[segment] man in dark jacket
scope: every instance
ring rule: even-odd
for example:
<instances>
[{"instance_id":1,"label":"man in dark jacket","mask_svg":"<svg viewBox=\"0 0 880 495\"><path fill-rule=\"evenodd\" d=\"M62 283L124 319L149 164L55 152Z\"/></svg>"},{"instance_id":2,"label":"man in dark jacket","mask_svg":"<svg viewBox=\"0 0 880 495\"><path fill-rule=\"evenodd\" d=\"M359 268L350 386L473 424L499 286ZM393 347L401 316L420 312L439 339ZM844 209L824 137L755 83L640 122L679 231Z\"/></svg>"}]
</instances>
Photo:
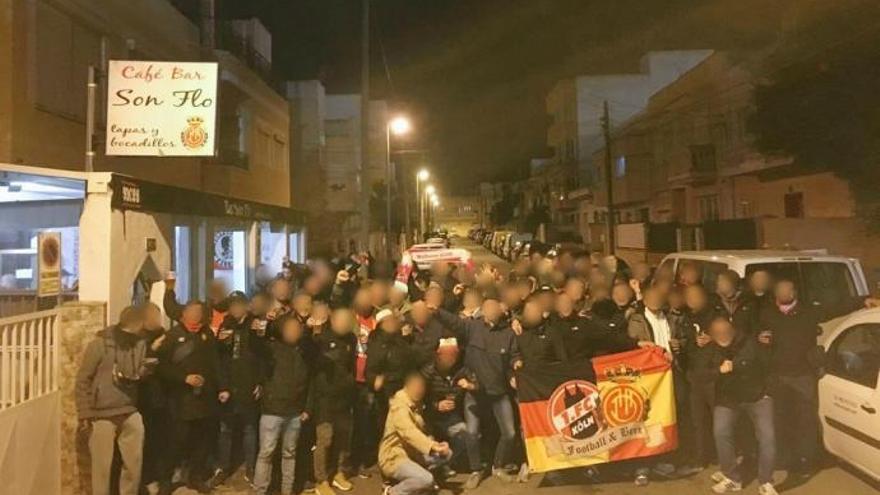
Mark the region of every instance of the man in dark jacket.
<instances>
[{"instance_id":1,"label":"man in dark jacket","mask_svg":"<svg viewBox=\"0 0 880 495\"><path fill-rule=\"evenodd\" d=\"M499 427L500 437L495 452L493 464L493 474L506 482L513 481L513 477L503 469L513 445L515 432L513 406L508 393L514 368L522 365L514 334L508 321L503 319L503 310L499 301L493 296L487 296L483 303L481 319L462 318L452 313L429 305L440 322L455 331L465 339L465 365L474 372L480 385L478 390L467 394L465 400L465 419L470 433L477 436L480 432L480 410L491 410Z\"/></svg>"},{"instance_id":2,"label":"man in dark jacket","mask_svg":"<svg viewBox=\"0 0 880 495\"><path fill-rule=\"evenodd\" d=\"M279 321L280 339L269 343L269 371L263 384L262 414L260 421L260 444L254 477L254 490L257 495L265 495L268 491L272 475L272 456L280 440L281 446L281 495L292 494L295 471L297 443L302 425L310 416L312 396L310 392L313 364L308 357L315 352L303 338L304 332L302 323L294 315L285 315Z\"/></svg>"},{"instance_id":3,"label":"man in dark jacket","mask_svg":"<svg viewBox=\"0 0 880 495\"><path fill-rule=\"evenodd\" d=\"M757 301L749 297L740 289L741 281L738 273L732 270L727 270L720 273L717 278L716 287L715 312L726 316L740 333L745 336L757 336L759 323L760 307Z\"/></svg>"},{"instance_id":4,"label":"man in dark jacket","mask_svg":"<svg viewBox=\"0 0 880 495\"><path fill-rule=\"evenodd\" d=\"M468 430L464 417L464 402L467 391L475 391L478 387L477 378L469 369L461 365L459 359L460 350L455 337L440 340L437 348L434 361L423 368L422 372L428 383L428 394L426 400L428 411L427 416L434 430L440 433L440 437L448 439L453 445L453 465L464 459L471 474L463 487L469 490L477 488L482 478L481 470L479 437L471 434Z\"/></svg>"},{"instance_id":5,"label":"man in dark jacket","mask_svg":"<svg viewBox=\"0 0 880 495\"><path fill-rule=\"evenodd\" d=\"M553 336L560 337L549 331L550 327L549 323L544 315L544 304L537 295L533 295L526 299L521 316L511 322L511 328L516 335L516 343L522 359L523 365L532 368L539 368L545 365L561 362L560 349L564 345L560 342L554 343Z\"/></svg>"},{"instance_id":6,"label":"man in dark jacket","mask_svg":"<svg viewBox=\"0 0 880 495\"><path fill-rule=\"evenodd\" d=\"M556 303L556 311L551 320L550 338L556 349L556 354L563 363L582 363L598 355L621 352L635 348L637 343L624 332L613 326L599 324L597 315L591 320L576 313L576 304L566 292L557 296ZM624 327L625 319L619 324ZM613 306L613 302L605 300L609 303Z\"/></svg>"},{"instance_id":7,"label":"man in dark jacket","mask_svg":"<svg viewBox=\"0 0 880 495\"><path fill-rule=\"evenodd\" d=\"M352 429L352 411L356 397L355 366L357 340L353 332L355 323L353 313L347 308L335 308L331 314L329 321L314 337L319 353L316 365L313 391L315 396L313 401L316 427L316 445L314 453L314 473L318 495L333 495L330 484L343 491L348 491L354 488L344 473L349 467L350 445ZM335 464L329 457L332 450L338 453ZM330 474L335 468L335 475L331 479Z\"/></svg>"},{"instance_id":8,"label":"man in dark jacket","mask_svg":"<svg viewBox=\"0 0 880 495\"><path fill-rule=\"evenodd\" d=\"M714 435L722 475L714 478L713 492L720 493L742 490L742 479L738 467L736 438L737 422L741 416L747 416L752 423L758 445L758 495L778 495L772 483L776 457L776 444L773 411L774 399L770 397L767 379L769 368L769 350L750 336L740 333L728 319L722 316L712 320L709 329L713 342L707 346L712 357L700 363L699 373L715 384Z\"/></svg>"},{"instance_id":9,"label":"man in dark jacket","mask_svg":"<svg viewBox=\"0 0 880 495\"><path fill-rule=\"evenodd\" d=\"M170 422L167 409L167 402L161 378L154 373L140 381L138 409L143 418L144 428L144 437L142 485L157 487L162 480L161 471L163 467L163 459L168 449L170 430ZM146 356L153 361L158 362L158 351L165 339L166 330L163 326L164 317L159 307L152 303L146 303L139 307L144 313L144 324L143 337L146 348Z\"/></svg>"},{"instance_id":10,"label":"man in dark jacket","mask_svg":"<svg viewBox=\"0 0 880 495\"><path fill-rule=\"evenodd\" d=\"M96 495L109 495L111 491L111 471L115 448L118 447L122 461L122 469L119 479L119 493L123 495L136 495L139 490L141 476L144 429L142 418L137 409L138 382L149 373L146 357L146 344L140 335L144 322L143 312L139 308L127 307L121 314L119 324L107 328L99 332L86 348L76 379L76 404L81 429L90 430L89 449L91 457L92 493Z\"/></svg>"},{"instance_id":11,"label":"man in dark jacket","mask_svg":"<svg viewBox=\"0 0 880 495\"><path fill-rule=\"evenodd\" d=\"M216 339L211 329L205 322L203 304L198 301L189 301L183 308L179 323L169 331L157 353L159 357L157 372L162 379L166 390L172 427L171 444L161 489L163 495L171 493L171 476L174 468L180 465L186 453L190 472L188 485L203 492L211 491L204 482L207 476L206 462L214 439L218 401L220 373L219 355L216 346Z\"/></svg>"},{"instance_id":12,"label":"man in dark jacket","mask_svg":"<svg viewBox=\"0 0 880 495\"><path fill-rule=\"evenodd\" d=\"M402 327L400 318L389 309L382 309L376 315L376 330L370 334L367 351L366 374L366 382L376 395L377 414L379 422L377 426L381 430L385 423L385 418L388 411L388 402L395 393L403 387L403 383L408 373L416 369L416 362L409 343L401 332Z\"/></svg>"},{"instance_id":13,"label":"man in dark jacket","mask_svg":"<svg viewBox=\"0 0 880 495\"><path fill-rule=\"evenodd\" d=\"M412 304L406 323L409 327L406 332L414 354L416 367L419 369L433 362L436 350L441 339L458 337L455 332L442 324L435 318L424 301L417 301Z\"/></svg>"},{"instance_id":14,"label":"man in dark jacket","mask_svg":"<svg viewBox=\"0 0 880 495\"><path fill-rule=\"evenodd\" d=\"M248 482L253 480L257 446L257 428L259 420L259 403L265 371L264 366L267 357L264 342L251 328L252 318L248 312L248 301L244 293L233 293L228 300L229 311L218 333L218 347L221 365L220 428L218 443L217 469L211 481L212 486L220 483L229 475L233 466L233 444L236 437L240 437L244 455L245 477Z\"/></svg>"}]
</instances>

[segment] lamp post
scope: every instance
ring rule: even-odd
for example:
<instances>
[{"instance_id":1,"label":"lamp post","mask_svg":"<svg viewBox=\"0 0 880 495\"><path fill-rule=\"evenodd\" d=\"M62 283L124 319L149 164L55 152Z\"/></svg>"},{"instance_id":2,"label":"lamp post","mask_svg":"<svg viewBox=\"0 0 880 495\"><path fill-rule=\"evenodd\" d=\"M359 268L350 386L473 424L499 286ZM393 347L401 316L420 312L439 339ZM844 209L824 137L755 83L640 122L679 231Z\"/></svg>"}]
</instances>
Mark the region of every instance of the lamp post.
<instances>
[{"instance_id":1,"label":"lamp post","mask_svg":"<svg viewBox=\"0 0 880 495\"><path fill-rule=\"evenodd\" d=\"M393 176L393 166L391 158L391 136L403 136L407 134L411 131L411 124L408 118L401 116L397 116L390 120L387 125L386 139L387 145L386 182L386 232L385 236L386 250L386 254L390 260L392 256L391 240L392 228L392 219L391 192Z\"/></svg>"},{"instance_id":2,"label":"lamp post","mask_svg":"<svg viewBox=\"0 0 880 495\"><path fill-rule=\"evenodd\" d=\"M436 194L436 187L430 184L426 186L424 193L420 195L419 199L420 203L419 205L421 216L421 223L423 224L421 227L421 235L424 236L428 229L429 222L428 224L429 206L430 208L429 202L431 197Z\"/></svg>"},{"instance_id":3,"label":"lamp post","mask_svg":"<svg viewBox=\"0 0 880 495\"><path fill-rule=\"evenodd\" d=\"M437 228L436 222L436 218L437 208L439 205L439 200L436 194L431 196L431 218L432 230Z\"/></svg>"},{"instance_id":4,"label":"lamp post","mask_svg":"<svg viewBox=\"0 0 880 495\"><path fill-rule=\"evenodd\" d=\"M430 172L426 169L421 169L416 175L416 193L419 222L419 226L416 238L420 238L424 231L424 216L422 208L422 198L420 190L421 182L427 181L430 177Z\"/></svg>"}]
</instances>

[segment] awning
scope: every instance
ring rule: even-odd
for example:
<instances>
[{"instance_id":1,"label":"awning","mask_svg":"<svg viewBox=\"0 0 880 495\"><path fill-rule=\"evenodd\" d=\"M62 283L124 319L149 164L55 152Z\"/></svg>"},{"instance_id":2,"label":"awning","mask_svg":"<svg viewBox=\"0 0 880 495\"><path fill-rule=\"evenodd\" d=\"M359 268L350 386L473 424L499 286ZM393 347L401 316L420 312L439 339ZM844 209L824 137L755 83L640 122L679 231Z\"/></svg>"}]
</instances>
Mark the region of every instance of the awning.
<instances>
[{"instance_id":1,"label":"awning","mask_svg":"<svg viewBox=\"0 0 880 495\"><path fill-rule=\"evenodd\" d=\"M214 194L145 181L137 178L113 174L111 181L112 198L111 203L112 208L120 210L137 210L161 213L193 215L211 217L230 217L282 223L294 225L304 225L306 216L304 212L288 208L221 196Z\"/></svg>"}]
</instances>

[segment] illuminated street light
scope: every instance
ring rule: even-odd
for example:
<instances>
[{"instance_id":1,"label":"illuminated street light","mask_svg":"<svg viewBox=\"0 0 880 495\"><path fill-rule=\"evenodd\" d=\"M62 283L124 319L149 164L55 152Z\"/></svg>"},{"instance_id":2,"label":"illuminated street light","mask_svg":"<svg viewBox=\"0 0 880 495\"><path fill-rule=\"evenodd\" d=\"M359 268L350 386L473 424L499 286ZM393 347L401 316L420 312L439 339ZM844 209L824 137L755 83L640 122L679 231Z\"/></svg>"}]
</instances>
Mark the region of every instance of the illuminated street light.
<instances>
[{"instance_id":1,"label":"illuminated street light","mask_svg":"<svg viewBox=\"0 0 880 495\"><path fill-rule=\"evenodd\" d=\"M422 169L417 173L417 178L418 180L423 182L428 180L430 176L430 172L426 169Z\"/></svg>"},{"instance_id":2,"label":"illuminated street light","mask_svg":"<svg viewBox=\"0 0 880 495\"><path fill-rule=\"evenodd\" d=\"M425 190L425 191L428 196L431 196L436 194L436 188L432 185L428 185Z\"/></svg>"},{"instance_id":3,"label":"illuminated street light","mask_svg":"<svg viewBox=\"0 0 880 495\"><path fill-rule=\"evenodd\" d=\"M432 203L434 207L440 206L439 205L439 200L436 195L431 198L432 199Z\"/></svg>"},{"instance_id":4,"label":"illuminated street light","mask_svg":"<svg viewBox=\"0 0 880 495\"><path fill-rule=\"evenodd\" d=\"M389 129L393 135L400 136L408 134L412 129L411 123L407 117L399 116L392 119L389 124Z\"/></svg>"}]
</instances>

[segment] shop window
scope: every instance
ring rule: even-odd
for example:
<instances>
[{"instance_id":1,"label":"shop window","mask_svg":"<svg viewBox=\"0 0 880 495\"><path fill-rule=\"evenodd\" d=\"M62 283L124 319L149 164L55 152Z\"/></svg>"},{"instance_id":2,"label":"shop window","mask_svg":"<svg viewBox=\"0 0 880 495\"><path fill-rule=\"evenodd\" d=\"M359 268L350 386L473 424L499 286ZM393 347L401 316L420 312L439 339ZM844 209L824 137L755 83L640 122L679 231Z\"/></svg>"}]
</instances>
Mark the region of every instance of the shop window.
<instances>
[{"instance_id":1,"label":"shop window","mask_svg":"<svg viewBox=\"0 0 880 495\"><path fill-rule=\"evenodd\" d=\"M188 226L181 225L175 226L174 253L173 251L174 261L173 265L177 280L176 285L176 293L179 299L188 299L193 297L192 286L193 263L192 262L192 229Z\"/></svg>"},{"instance_id":2,"label":"shop window","mask_svg":"<svg viewBox=\"0 0 880 495\"><path fill-rule=\"evenodd\" d=\"M304 253L302 247L302 233L293 231L289 234L289 256L291 261L299 263L304 262ZM343 251L345 249L339 249L339 251ZM342 245L341 240L339 245Z\"/></svg>"},{"instance_id":3,"label":"shop window","mask_svg":"<svg viewBox=\"0 0 880 495\"><path fill-rule=\"evenodd\" d=\"M247 232L243 229L217 229L214 235L214 278L224 280L231 290L247 291Z\"/></svg>"},{"instance_id":4,"label":"shop window","mask_svg":"<svg viewBox=\"0 0 880 495\"><path fill-rule=\"evenodd\" d=\"M260 248L261 252L260 263L266 267L273 274L281 272L284 259L287 255L287 244L283 225L274 225L269 222L261 222Z\"/></svg>"}]
</instances>

